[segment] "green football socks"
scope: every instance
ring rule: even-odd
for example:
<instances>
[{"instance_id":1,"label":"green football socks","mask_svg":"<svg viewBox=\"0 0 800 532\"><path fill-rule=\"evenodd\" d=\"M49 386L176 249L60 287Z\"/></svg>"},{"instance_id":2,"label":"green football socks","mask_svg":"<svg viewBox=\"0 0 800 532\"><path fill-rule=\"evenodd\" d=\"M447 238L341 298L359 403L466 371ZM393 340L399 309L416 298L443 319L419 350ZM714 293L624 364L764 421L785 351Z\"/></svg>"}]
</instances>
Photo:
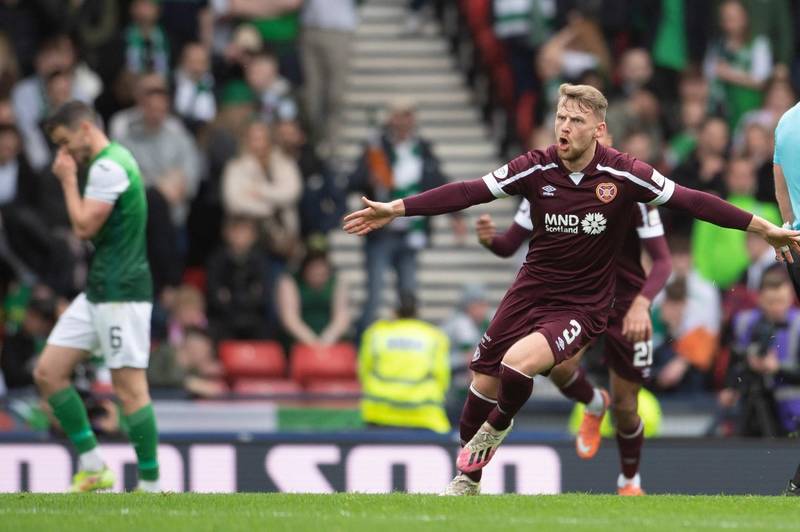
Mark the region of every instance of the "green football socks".
<instances>
[{"instance_id":1,"label":"green football socks","mask_svg":"<svg viewBox=\"0 0 800 532\"><path fill-rule=\"evenodd\" d=\"M96 448L97 442L95 435L92 430L84 404L74 387L70 386L50 396L48 400L55 416L61 424L62 428L79 453L86 453Z\"/></svg>"},{"instance_id":2,"label":"green football socks","mask_svg":"<svg viewBox=\"0 0 800 532\"><path fill-rule=\"evenodd\" d=\"M158 435L155 416L151 403L134 412L124 418L129 427L128 435L137 455L139 475L139 480L152 481L159 480L159 470L157 456Z\"/></svg>"}]
</instances>

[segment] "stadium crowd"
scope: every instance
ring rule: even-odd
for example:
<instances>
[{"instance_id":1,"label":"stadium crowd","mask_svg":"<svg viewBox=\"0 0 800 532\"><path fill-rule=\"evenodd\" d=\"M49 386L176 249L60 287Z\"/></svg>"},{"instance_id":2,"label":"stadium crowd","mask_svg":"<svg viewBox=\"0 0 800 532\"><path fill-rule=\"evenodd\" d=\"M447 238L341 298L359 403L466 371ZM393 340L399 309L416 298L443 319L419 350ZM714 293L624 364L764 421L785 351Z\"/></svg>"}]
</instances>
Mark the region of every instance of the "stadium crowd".
<instances>
[{"instance_id":1,"label":"stadium crowd","mask_svg":"<svg viewBox=\"0 0 800 532\"><path fill-rule=\"evenodd\" d=\"M352 175L344 175L331 159L341 127L349 46L359 19L356 0L88 0L73 2L0 0L0 287L3 317L0 391L31 388L33 363L61 309L84 285L91 249L72 234L60 187L49 169L54 151L42 129L43 118L67 100L78 99L95 105L111 138L133 151L145 178L149 205L148 250L156 291L150 376L154 387L183 388L193 396L210 397L228 392L216 347L224 340L276 340L290 353L295 344L327 346L356 341L373 321L387 267L397 268L401 292L412 290L415 252L427 245L426 226L395 227L366 242L369 296L362 314L348 305L348 290L328 258L328 233L338 229L348 191L395 199L446 181L429 143L416 135L413 103L393 101L385 130L366 145ZM552 114L561 82L591 83L609 96L608 123L614 146L649 163L681 184L708 191L780 225L772 177L773 132L779 117L795 103L800 77L797 34L800 4L786 0L727 0L689 3L681 0L459 0L460 34L474 44L474 59L466 68L471 79L483 74L492 88L488 103L507 112L506 147L540 148L553 142ZM716 394L719 408L717 432L772 435L796 431L800 397L791 384L800 380L800 312L788 277L766 244L743 233L685 219L661 209L674 262L672 277L653 305L655 364L651 388L659 397ZM452 368L463 368L492 313L481 287L469 286L452 318L442 325L450 340ZM418 31L422 1L409 2L408 34ZM467 232L462 219L453 218L455 233ZM433 1L434 11L440 12L445 1Z\"/></svg>"}]
</instances>

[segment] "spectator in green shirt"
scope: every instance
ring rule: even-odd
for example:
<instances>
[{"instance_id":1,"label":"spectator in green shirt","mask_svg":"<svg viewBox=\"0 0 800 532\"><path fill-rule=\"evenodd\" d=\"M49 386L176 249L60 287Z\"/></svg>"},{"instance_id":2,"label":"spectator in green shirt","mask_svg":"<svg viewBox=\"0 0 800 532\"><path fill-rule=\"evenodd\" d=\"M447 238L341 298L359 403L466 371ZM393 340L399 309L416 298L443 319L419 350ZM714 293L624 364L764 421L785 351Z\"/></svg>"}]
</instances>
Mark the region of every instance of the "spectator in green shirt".
<instances>
[{"instance_id":1,"label":"spectator in green shirt","mask_svg":"<svg viewBox=\"0 0 800 532\"><path fill-rule=\"evenodd\" d=\"M742 115L761 106L763 96L762 89L772 70L772 53L769 41L766 37L752 34L749 17L743 4L738 0L726 0L719 7L720 26L723 33L708 49L704 63L704 75L712 81L711 103L713 109L724 112L733 131Z\"/></svg>"},{"instance_id":2,"label":"spectator in green shirt","mask_svg":"<svg viewBox=\"0 0 800 532\"><path fill-rule=\"evenodd\" d=\"M304 259L296 275L283 274L278 284L277 303L282 323L294 342L313 345L331 345L339 342L346 333L350 324L349 300L347 285L342 277L337 275L326 254L320 251L310 251Z\"/></svg>"},{"instance_id":3,"label":"spectator in green shirt","mask_svg":"<svg viewBox=\"0 0 800 532\"><path fill-rule=\"evenodd\" d=\"M300 31L300 10L303 1L297 0L282 0L274 3L279 6L277 11L274 15L254 18L251 22L259 32L267 48L275 52L279 60L281 74L294 84L300 84L302 77L299 58L298 43Z\"/></svg>"},{"instance_id":4,"label":"spectator in green shirt","mask_svg":"<svg viewBox=\"0 0 800 532\"><path fill-rule=\"evenodd\" d=\"M692 234L692 253L697 271L706 279L716 284L719 289L726 289L739 279L750 263L746 245L746 233L716 227L704 222L695 221ZM756 175L752 164L748 159L739 157L732 160L727 166L724 178L727 191L727 201L738 207L765 218L773 223L780 223L780 215L776 205L757 201L754 196L756 185Z\"/></svg>"},{"instance_id":5,"label":"spectator in green shirt","mask_svg":"<svg viewBox=\"0 0 800 532\"><path fill-rule=\"evenodd\" d=\"M792 22L793 21L791 4L790 0L743 0L749 17L751 31L754 36L763 36L769 39L776 66L783 65L782 69L787 68L792 62L794 50L794 32Z\"/></svg>"}]
</instances>

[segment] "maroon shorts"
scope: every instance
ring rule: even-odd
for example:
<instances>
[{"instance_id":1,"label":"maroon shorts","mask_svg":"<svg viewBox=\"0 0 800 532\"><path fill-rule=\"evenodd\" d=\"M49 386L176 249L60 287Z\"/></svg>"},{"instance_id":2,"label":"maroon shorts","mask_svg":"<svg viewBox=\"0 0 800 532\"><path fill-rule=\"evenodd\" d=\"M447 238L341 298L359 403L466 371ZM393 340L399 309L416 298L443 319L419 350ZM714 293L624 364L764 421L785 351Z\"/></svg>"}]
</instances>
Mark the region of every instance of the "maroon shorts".
<instances>
[{"instance_id":1,"label":"maroon shorts","mask_svg":"<svg viewBox=\"0 0 800 532\"><path fill-rule=\"evenodd\" d=\"M606 325L607 313L579 306L555 306L543 304L535 298L536 291L530 289L532 284L523 271L519 273L516 280L501 302L488 328L474 354L469 368L476 372L498 377L502 359L509 348L520 339L535 332L543 334L547 341L558 364L570 358L604 332Z\"/></svg>"},{"instance_id":2,"label":"maroon shorts","mask_svg":"<svg viewBox=\"0 0 800 532\"><path fill-rule=\"evenodd\" d=\"M642 383L650 380L653 360L653 345L651 340L632 343L622 335L623 321L625 315L630 307L632 300L622 302L618 301L609 318L607 330L606 329L604 356L608 367L621 377L632 382Z\"/></svg>"}]
</instances>

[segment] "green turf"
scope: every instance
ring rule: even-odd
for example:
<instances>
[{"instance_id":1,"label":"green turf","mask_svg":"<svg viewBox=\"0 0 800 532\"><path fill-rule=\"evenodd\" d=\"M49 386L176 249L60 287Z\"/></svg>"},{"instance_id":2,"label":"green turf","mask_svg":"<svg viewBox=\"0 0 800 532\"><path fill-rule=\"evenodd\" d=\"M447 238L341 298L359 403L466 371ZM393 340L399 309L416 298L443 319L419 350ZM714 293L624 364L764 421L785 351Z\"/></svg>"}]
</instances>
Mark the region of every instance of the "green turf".
<instances>
[{"instance_id":1,"label":"green turf","mask_svg":"<svg viewBox=\"0 0 800 532\"><path fill-rule=\"evenodd\" d=\"M716 530L799 530L800 502L797 498L767 497L648 496L643 498L622 498L614 496L573 494L554 496L484 496L477 498L448 498L424 495L362 495L348 494L326 495L252 494L218 495L180 494L149 495L145 494L91 494L69 495L14 494L0 496L0 530L5 531L144 531L195 532L225 530L308 531L388 531L419 532L423 531L522 530L527 532L561 530L639 531Z\"/></svg>"}]
</instances>

